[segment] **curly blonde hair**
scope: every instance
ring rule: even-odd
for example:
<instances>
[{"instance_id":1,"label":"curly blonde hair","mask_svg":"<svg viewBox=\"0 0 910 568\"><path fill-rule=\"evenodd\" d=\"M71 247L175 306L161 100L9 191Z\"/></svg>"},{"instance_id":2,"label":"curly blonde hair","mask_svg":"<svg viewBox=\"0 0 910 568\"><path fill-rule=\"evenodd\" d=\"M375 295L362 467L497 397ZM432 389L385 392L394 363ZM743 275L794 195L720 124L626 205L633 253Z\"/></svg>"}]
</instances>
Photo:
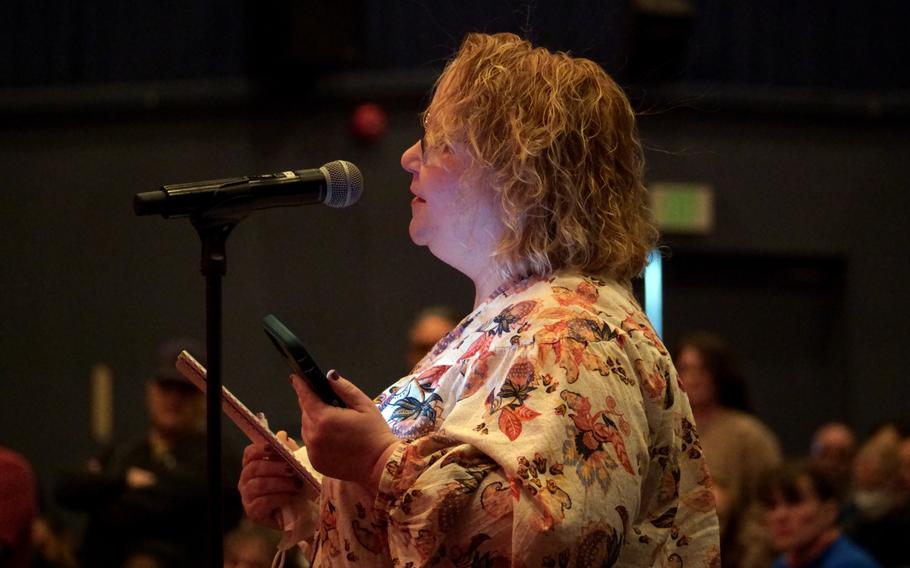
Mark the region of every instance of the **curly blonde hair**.
<instances>
[{"instance_id":1,"label":"curly blonde hair","mask_svg":"<svg viewBox=\"0 0 910 568\"><path fill-rule=\"evenodd\" d=\"M488 185L497 193L506 229L493 256L507 276L547 274L564 268L627 280L643 271L649 251L655 246L658 234L650 220L646 187L642 185L643 159L632 108L620 88L595 62L536 47L513 34L474 34L469 34L436 83L436 95L429 109L425 141L428 146L446 146L465 150Z\"/></svg>"}]
</instances>

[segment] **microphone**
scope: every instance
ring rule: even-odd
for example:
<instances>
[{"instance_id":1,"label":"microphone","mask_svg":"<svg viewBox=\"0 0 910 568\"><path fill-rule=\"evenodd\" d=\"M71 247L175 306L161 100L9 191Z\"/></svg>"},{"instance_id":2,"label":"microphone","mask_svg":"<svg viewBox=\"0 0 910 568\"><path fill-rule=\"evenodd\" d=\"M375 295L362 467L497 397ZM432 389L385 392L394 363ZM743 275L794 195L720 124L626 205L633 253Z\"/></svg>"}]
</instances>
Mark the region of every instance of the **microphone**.
<instances>
[{"instance_id":1,"label":"microphone","mask_svg":"<svg viewBox=\"0 0 910 568\"><path fill-rule=\"evenodd\" d=\"M317 169L287 171L270 174L220 179L161 186L161 189L135 194L133 204L136 215L160 214L165 218L217 211L228 211L233 212L322 203L334 208L342 208L353 204L360 198L363 187L363 177L358 167L348 161L338 160L325 164Z\"/></svg>"}]
</instances>

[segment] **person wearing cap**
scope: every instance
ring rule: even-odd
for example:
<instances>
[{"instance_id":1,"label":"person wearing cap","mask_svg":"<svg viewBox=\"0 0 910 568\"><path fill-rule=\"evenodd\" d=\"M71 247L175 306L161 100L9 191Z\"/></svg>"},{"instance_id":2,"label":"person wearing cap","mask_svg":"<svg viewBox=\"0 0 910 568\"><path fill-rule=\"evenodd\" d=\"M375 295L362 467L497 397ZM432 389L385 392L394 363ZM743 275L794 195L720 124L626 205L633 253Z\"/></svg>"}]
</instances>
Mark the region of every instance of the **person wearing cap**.
<instances>
[{"instance_id":1,"label":"person wearing cap","mask_svg":"<svg viewBox=\"0 0 910 568\"><path fill-rule=\"evenodd\" d=\"M192 340L173 340L162 345L158 353L157 364L145 386L149 428L145 433L128 440L114 444L92 459L82 471L66 475L57 487L56 498L65 507L89 513L89 523L80 553L83 566L120 566L134 553L159 550L169 559L168 565L199 565L204 557L207 502L204 422L205 406L203 394L176 371L173 363L181 349L186 348L195 353L203 353L202 347ZM225 516L227 529L239 518L239 501L234 489L226 488ZM236 457L225 452L225 471L237 471Z\"/></svg>"}]
</instances>

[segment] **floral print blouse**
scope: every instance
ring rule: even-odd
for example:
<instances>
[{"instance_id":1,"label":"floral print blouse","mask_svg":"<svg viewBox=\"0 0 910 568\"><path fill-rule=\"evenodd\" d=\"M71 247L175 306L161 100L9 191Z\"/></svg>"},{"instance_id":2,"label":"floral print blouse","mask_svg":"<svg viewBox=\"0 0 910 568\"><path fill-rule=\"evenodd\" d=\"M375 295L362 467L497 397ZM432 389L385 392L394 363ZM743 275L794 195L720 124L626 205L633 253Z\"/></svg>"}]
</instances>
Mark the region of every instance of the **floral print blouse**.
<instances>
[{"instance_id":1,"label":"floral print blouse","mask_svg":"<svg viewBox=\"0 0 910 568\"><path fill-rule=\"evenodd\" d=\"M531 277L498 290L445 337L411 372L378 397L377 404L396 435L404 440L386 464L375 501L355 484L324 478L311 547L315 566L489 566L548 567L615 566L720 567L718 528L711 485L688 401L666 350L626 286L592 277L559 273L548 277Z\"/></svg>"}]
</instances>

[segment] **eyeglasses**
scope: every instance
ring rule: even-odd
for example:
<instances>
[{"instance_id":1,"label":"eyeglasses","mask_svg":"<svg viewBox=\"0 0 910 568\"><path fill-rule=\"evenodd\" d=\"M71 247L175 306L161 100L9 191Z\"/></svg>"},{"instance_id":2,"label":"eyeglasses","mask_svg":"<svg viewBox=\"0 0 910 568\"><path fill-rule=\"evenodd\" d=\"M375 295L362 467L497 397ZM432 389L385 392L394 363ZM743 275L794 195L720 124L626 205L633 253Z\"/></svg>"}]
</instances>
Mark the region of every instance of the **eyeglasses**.
<instances>
[{"instance_id":1,"label":"eyeglasses","mask_svg":"<svg viewBox=\"0 0 910 568\"><path fill-rule=\"evenodd\" d=\"M426 134L426 130L428 125L428 121L430 114L429 112L425 112L423 116L422 126L423 130L423 134L420 139L420 144L421 156L425 155L426 149L426 140L425 142Z\"/></svg>"}]
</instances>

